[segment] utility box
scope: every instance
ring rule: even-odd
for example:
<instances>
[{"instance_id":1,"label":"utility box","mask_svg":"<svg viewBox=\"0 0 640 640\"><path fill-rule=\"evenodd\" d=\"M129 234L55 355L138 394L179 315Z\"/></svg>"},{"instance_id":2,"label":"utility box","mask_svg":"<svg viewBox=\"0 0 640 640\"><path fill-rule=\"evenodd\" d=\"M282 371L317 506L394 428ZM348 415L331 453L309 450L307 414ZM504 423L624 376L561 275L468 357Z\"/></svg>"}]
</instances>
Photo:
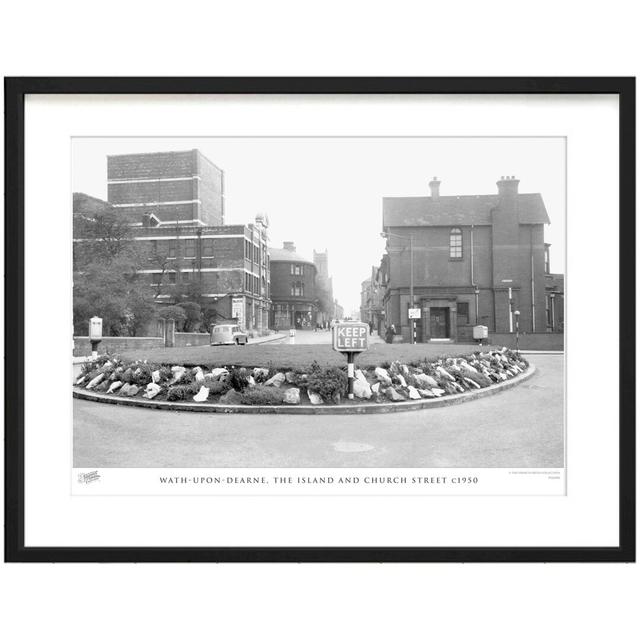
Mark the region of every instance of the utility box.
<instances>
[{"instance_id":1,"label":"utility box","mask_svg":"<svg viewBox=\"0 0 640 640\"><path fill-rule=\"evenodd\" d=\"M473 327L473 340L484 340L488 339L488 327L483 325L477 325Z\"/></svg>"},{"instance_id":2,"label":"utility box","mask_svg":"<svg viewBox=\"0 0 640 640\"><path fill-rule=\"evenodd\" d=\"M95 316L90 319L89 326L89 336L90 340L95 341L100 341L102 338L102 319Z\"/></svg>"}]
</instances>

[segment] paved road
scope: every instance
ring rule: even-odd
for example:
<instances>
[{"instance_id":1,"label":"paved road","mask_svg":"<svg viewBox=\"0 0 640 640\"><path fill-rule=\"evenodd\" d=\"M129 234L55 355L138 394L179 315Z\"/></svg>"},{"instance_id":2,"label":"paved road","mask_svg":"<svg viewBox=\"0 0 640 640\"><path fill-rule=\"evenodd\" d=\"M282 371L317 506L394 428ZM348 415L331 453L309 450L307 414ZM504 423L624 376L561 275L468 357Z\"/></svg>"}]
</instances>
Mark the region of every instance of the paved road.
<instances>
[{"instance_id":1,"label":"paved road","mask_svg":"<svg viewBox=\"0 0 640 640\"><path fill-rule=\"evenodd\" d=\"M289 337L287 331L283 332L286 337L280 344L294 344L299 345L322 344L332 345L332 332L329 330L320 330L316 331L310 330L296 330L294 338ZM377 344L385 342L378 335L376 331L373 334L369 336L369 344Z\"/></svg>"},{"instance_id":2,"label":"paved road","mask_svg":"<svg viewBox=\"0 0 640 640\"><path fill-rule=\"evenodd\" d=\"M538 355L529 357L539 370L532 378L511 390L478 400L436 409L405 413L343 416L225 415L152 410L108 405L74 399L74 463L76 467L450 467L563 467L563 355Z\"/></svg>"}]
</instances>

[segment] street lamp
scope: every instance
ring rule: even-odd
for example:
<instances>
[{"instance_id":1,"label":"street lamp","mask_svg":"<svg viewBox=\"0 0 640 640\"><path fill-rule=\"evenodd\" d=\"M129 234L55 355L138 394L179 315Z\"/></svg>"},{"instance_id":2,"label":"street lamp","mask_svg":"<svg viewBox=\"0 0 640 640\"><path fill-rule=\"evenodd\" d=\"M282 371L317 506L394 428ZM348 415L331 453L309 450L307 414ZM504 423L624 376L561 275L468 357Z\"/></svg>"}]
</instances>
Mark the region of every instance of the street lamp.
<instances>
[{"instance_id":1,"label":"street lamp","mask_svg":"<svg viewBox=\"0 0 640 640\"><path fill-rule=\"evenodd\" d=\"M413 308L415 303L414 298L414 260L413 237L411 234L408 236L401 235L388 232L381 232L381 237L386 239L390 237L394 237L402 239L409 239L410 259L410 307ZM414 318L410 318L411 338L411 344L415 344L415 322Z\"/></svg>"},{"instance_id":2,"label":"street lamp","mask_svg":"<svg viewBox=\"0 0 640 640\"><path fill-rule=\"evenodd\" d=\"M515 318L516 340L516 353L520 354L519 353L519 321L520 311L515 309L514 314Z\"/></svg>"}]
</instances>

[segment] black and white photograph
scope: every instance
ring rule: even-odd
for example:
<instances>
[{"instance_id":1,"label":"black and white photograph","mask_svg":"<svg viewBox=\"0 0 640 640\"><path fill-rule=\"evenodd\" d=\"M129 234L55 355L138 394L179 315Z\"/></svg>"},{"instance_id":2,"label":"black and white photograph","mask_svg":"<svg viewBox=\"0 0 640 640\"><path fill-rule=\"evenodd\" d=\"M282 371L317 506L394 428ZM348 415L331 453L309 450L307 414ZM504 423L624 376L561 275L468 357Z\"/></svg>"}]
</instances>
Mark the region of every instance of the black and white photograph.
<instances>
[{"instance_id":1,"label":"black and white photograph","mask_svg":"<svg viewBox=\"0 0 640 640\"><path fill-rule=\"evenodd\" d=\"M472 493L564 493L565 442L564 397L566 142L563 137L341 137L81 138L72 139L73 301L73 463L78 491L92 491L109 469L167 469L157 485L198 482L198 477L171 469L209 469L209 491L230 483L271 485L278 481L264 473L235 475L234 469L298 469L286 482L317 491L340 482L378 490ZM511 478L537 480L532 485L484 480L471 470L522 470ZM359 469L356 475L331 477L322 470Z\"/></svg>"},{"instance_id":2,"label":"black and white photograph","mask_svg":"<svg viewBox=\"0 0 640 640\"><path fill-rule=\"evenodd\" d=\"M154 561L189 559L236 561L407 561L619 559L629 557L629 388L628 327L620 321L620 296L611 283L627 279L633 254L628 229L630 155L620 100L624 81L558 81L568 95L543 94L559 85L538 80L450 82L236 80L113 81L107 95L103 81L60 81L68 95L26 94L24 102L23 140L18 137L13 183L25 186L7 193L13 218L14 261L25 267L7 280L19 300L24 280L24 323L10 328L25 344L25 388L8 378L9 397L24 398L24 431L19 413L11 422L9 467L23 529L10 530L27 557L102 558ZM518 95L495 95L506 87Z\"/></svg>"}]
</instances>

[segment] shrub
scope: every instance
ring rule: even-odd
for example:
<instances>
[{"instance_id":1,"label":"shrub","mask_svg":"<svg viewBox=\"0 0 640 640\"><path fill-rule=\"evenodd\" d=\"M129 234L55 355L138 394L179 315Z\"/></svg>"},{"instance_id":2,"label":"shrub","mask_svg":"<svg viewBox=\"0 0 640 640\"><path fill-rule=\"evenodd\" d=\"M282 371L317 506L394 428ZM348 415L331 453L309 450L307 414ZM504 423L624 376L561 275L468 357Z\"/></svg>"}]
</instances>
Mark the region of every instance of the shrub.
<instances>
[{"instance_id":1,"label":"shrub","mask_svg":"<svg viewBox=\"0 0 640 640\"><path fill-rule=\"evenodd\" d=\"M231 389L220 398L220 404L240 404L242 396L243 395L232 389Z\"/></svg>"},{"instance_id":2,"label":"shrub","mask_svg":"<svg viewBox=\"0 0 640 640\"><path fill-rule=\"evenodd\" d=\"M255 386L247 389L241 394L237 394L237 400L240 404L249 405L271 405L282 404L284 400L285 394L282 389L274 387L263 387Z\"/></svg>"},{"instance_id":3,"label":"shrub","mask_svg":"<svg viewBox=\"0 0 640 640\"><path fill-rule=\"evenodd\" d=\"M238 392L242 392L245 388L249 386L248 374L246 368L242 367L243 368L235 368L231 369L228 379L229 384L234 390Z\"/></svg>"},{"instance_id":4,"label":"shrub","mask_svg":"<svg viewBox=\"0 0 640 640\"><path fill-rule=\"evenodd\" d=\"M167 401L183 401L189 399L198 392L201 385L197 384L197 389L195 384L181 384L169 387L167 394Z\"/></svg>"},{"instance_id":5,"label":"shrub","mask_svg":"<svg viewBox=\"0 0 640 640\"><path fill-rule=\"evenodd\" d=\"M220 380L214 380L206 379L202 384L210 390L210 394L217 395L221 395L226 393L229 391L230 387L228 379Z\"/></svg>"},{"instance_id":6,"label":"shrub","mask_svg":"<svg viewBox=\"0 0 640 640\"><path fill-rule=\"evenodd\" d=\"M347 387L348 379L346 372L338 367L331 367L321 368L315 363L311 367L304 385L306 389L321 396L326 401L333 402L336 394L344 395Z\"/></svg>"}]
</instances>

